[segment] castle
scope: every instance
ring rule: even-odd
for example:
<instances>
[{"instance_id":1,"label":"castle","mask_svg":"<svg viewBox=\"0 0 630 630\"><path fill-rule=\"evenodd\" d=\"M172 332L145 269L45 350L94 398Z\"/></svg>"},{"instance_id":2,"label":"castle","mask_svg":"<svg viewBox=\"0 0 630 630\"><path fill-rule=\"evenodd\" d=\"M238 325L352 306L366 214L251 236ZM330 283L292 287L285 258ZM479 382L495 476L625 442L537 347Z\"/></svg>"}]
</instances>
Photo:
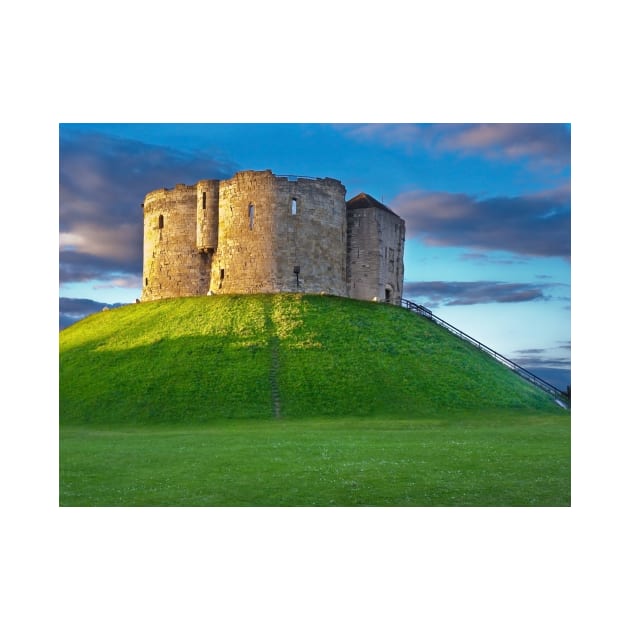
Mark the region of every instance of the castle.
<instances>
[{"instance_id":1,"label":"castle","mask_svg":"<svg viewBox=\"0 0 630 630\"><path fill-rule=\"evenodd\" d=\"M240 171L228 180L202 180L193 185L178 184L172 189L163 188L147 194L144 201L143 301L174 297L212 294L297 292L322 293L359 299L395 302L402 297L405 222L375 198L363 193L346 202L344 186L336 179L273 175L270 171Z\"/></svg>"}]
</instances>

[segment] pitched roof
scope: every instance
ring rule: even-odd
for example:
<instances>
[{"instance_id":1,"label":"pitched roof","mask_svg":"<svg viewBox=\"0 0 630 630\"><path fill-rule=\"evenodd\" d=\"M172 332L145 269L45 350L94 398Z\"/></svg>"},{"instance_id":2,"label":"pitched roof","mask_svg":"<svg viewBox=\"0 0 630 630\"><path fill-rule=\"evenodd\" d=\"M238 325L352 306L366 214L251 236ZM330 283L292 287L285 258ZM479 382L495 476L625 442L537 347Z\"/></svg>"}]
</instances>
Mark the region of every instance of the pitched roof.
<instances>
[{"instance_id":1,"label":"pitched roof","mask_svg":"<svg viewBox=\"0 0 630 630\"><path fill-rule=\"evenodd\" d=\"M385 210L393 214L396 214L389 208L368 194L362 192L346 202L347 209L373 208L377 208Z\"/></svg>"}]
</instances>

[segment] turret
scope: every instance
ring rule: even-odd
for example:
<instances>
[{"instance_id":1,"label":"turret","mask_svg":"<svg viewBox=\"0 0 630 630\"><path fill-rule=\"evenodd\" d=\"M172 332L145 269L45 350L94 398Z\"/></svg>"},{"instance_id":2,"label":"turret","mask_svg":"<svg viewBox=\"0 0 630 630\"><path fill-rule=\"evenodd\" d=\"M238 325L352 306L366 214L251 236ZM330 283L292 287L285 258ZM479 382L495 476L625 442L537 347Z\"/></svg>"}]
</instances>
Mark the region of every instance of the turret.
<instances>
[{"instance_id":1,"label":"turret","mask_svg":"<svg viewBox=\"0 0 630 630\"><path fill-rule=\"evenodd\" d=\"M219 180L202 180L197 183L197 203L196 244L199 251L203 253L214 253L218 246L219 206Z\"/></svg>"}]
</instances>

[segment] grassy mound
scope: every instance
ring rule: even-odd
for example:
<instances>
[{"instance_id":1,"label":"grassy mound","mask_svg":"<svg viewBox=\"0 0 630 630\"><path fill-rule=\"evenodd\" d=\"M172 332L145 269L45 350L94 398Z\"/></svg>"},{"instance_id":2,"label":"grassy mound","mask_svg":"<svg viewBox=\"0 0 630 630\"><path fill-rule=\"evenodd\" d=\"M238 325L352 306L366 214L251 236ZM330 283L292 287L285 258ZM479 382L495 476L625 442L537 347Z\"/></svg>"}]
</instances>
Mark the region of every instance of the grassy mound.
<instances>
[{"instance_id":1,"label":"grassy mound","mask_svg":"<svg viewBox=\"0 0 630 630\"><path fill-rule=\"evenodd\" d=\"M280 294L275 295L217 296L166 300L130 305L93 315L60 332L60 422L65 425L106 425L198 423L234 418L366 417L385 414L389 417L434 417L443 412L453 413L484 410L521 410L525 412L564 413L549 397L477 349L429 321L398 307L333 297Z\"/></svg>"}]
</instances>

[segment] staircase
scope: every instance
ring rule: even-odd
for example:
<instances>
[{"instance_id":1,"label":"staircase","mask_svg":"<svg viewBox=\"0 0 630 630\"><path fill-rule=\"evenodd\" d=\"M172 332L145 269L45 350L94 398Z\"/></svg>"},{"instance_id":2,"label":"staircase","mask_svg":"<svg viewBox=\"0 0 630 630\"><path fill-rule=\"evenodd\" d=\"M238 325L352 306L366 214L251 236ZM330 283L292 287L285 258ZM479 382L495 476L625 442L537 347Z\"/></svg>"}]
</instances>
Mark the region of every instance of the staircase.
<instances>
[{"instance_id":1,"label":"staircase","mask_svg":"<svg viewBox=\"0 0 630 630\"><path fill-rule=\"evenodd\" d=\"M566 408L570 408L570 388L566 392L559 389L502 355L433 314L430 310L420 305L403 298L398 305L430 320L485 352L526 380L552 395L558 404Z\"/></svg>"}]
</instances>

